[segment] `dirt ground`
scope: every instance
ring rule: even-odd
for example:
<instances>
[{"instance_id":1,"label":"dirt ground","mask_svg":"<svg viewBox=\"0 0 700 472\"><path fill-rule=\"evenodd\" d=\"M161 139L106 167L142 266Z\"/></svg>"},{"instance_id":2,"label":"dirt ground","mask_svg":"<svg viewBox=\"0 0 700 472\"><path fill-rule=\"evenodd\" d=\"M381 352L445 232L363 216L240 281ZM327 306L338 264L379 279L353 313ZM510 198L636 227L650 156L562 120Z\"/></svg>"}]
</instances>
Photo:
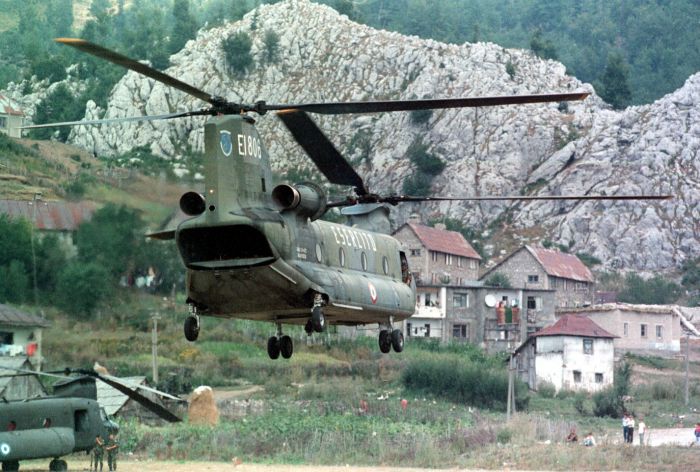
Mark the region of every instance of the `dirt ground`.
<instances>
[{"instance_id":1,"label":"dirt ground","mask_svg":"<svg viewBox=\"0 0 700 472\"><path fill-rule=\"evenodd\" d=\"M387 467L324 466L286 465L241 464L210 462L177 462L155 461L121 461L118 465L118 472L427 472L435 469ZM27 465L23 463L20 470L24 472L39 471L48 471L48 462L43 465L36 460ZM75 461L68 459L69 471L89 471L89 463ZM462 472L469 472L464 469L439 469L443 471L458 470ZM105 467L104 471L109 470Z\"/></svg>"}]
</instances>

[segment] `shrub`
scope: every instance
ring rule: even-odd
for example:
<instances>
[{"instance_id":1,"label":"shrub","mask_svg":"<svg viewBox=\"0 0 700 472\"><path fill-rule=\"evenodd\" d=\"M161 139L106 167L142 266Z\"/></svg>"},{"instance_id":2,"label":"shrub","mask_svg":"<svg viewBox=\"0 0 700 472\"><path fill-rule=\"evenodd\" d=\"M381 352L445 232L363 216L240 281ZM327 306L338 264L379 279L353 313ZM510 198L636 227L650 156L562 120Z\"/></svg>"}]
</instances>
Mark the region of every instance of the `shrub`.
<instances>
[{"instance_id":1,"label":"shrub","mask_svg":"<svg viewBox=\"0 0 700 472\"><path fill-rule=\"evenodd\" d=\"M511 288L512 286L507 276L500 272L496 272L487 278L484 282L486 286L506 288Z\"/></svg>"},{"instance_id":2,"label":"shrub","mask_svg":"<svg viewBox=\"0 0 700 472\"><path fill-rule=\"evenodd\" d=\"M279 35L273 30L266 30L263 41L264 42L265 60L269 63L273 63L277 60L279 52Z\"/></svg>"},{"instance_id":3,"label":"shrub","mask_svg":"<svg viewBox=\"0 0 700 472\"><path fill-rule=\"evenodd\" d=\"M537 391L541 397L546 398L554 398L556 394L556 387L551 382L543 381L538 384Z\"/></svg>"},{"instance_id":4,"label":"shrub","mask_svg":"<svg viewBox=\"0 0 700 472\"><path fill-rule=\"evenodd\" d=\"M505 68L507 74L509 75L510 79L514 79L516 73L516 69L512 62L508 61Z\"/></svg>"},{"instance_id":5,"label":"shrub","mask_svg":"<svg viewBox=\"0 0 700 472\"><path fill-rule=\"evenodd\" d=\"M428 122L432 116L434 110L427 109L423 110L415 110L411 112L410 117L412 123L417 125L424 124Z\"/></svg>"},{"instance_id":6,"label":"shrub","mask_svg":"<svg viewBox=\"0 0 700 472\"><path fill-rule=\"evenodd\" d=\"M222 41L222 46L227 64L230 72L234 75L244 75L253 63L253 59L251 53L252 41L249 35L244 32L240 32L232 35Z\"/></svg>"},{"instance_id":7,"label":"shrub","mask_svg":"<svg viewBox=\"0 0 700 472\"><path fill-rule=\"evenodd\" d=\"M508 429L502 429L497 433L496 438L498 443L501 444L507 444L511 441L512 437L512 432Z\"/></svg>"},{"instance_id":8,"label":"shrub","mask_svg":"<svg viewBox=\"0 0 700 472\"><path fill-rule=\"evenodd\" d=\"M577 412L583 416L589 416L592 414L591 410L587 407L586 402L587 398L585 392L577 392L574 396L574 407Z\"/></svg>"}]
</instances>

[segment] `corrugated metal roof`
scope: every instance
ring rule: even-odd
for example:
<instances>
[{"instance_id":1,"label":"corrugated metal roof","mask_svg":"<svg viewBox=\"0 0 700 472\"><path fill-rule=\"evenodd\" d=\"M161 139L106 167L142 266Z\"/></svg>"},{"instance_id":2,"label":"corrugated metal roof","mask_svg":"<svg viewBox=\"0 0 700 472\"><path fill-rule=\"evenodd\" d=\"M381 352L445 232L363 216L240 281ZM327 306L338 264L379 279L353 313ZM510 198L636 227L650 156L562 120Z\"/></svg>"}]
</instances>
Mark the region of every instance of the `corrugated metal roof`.
<instances>
[{"instance_id":1,"label":"corrugated metal roof","mask_svg":"<svg viewBox=\"0 0 700 472\"><path fill-rule=\"evenodd\" d=\"M19 116L24 116L24 113L20 109L18 105L12 100L5 96L0 93L0 114L14 115Z\"/></svg>"},{"instance_id":2,"label":"corrugated metal roof","mask_svg":"<svg viewBox=\"0 0 700 472\"><path fill-rule=\"evenodd\" d=\"M21 311L11 306L3 304L0 304L0 325L39 327L50 327L50 322L42 317L41 316Z\"/></svg>"},{"instance_id":3,"label":"corrugated metal roof","mask_svg":"<svg viewBox=\"0 0 700 472\"><path fill-rule=\"evenodd\" d=\"M565 315L558 320L554 325L545 328L532 334L531 337L550 336L560 336L564 335L573 336L601 338L614 338L618 337L608 332L599 326L586 316L578 315Z\"/></svg>"},{"instance_id":4,"label":"corrugated metal roof","mask_svg":"<svg viewBox=\"0 0 700 472\"><path fill-rule=\"evenodd\" d=\"M106 413L111 416L116 414L129 400L129 397L103 382L96 382L97 392L97 402L104 408ZM140 385L145 385L146 377L144 376L136 376L134 377L123 377L118 379L120 382L125 384L133 389L137 389Z\"/></svg>"},{"instance_id":5,"label":"corrugated metal roof","mask_svg":"<svg viewBox=\"0 0 700 472\"><path fill-rule=\"evenodd\" d=\"M456 231L444 230L414 223L406 223L415 233L427 249L439 252L466 257L473 259L481 260L481 257L466 240L462 234Z\"/></svg>"},{"instance_id":6,"label":"corrugated metal roof","mask_svg":"<svg viewBox=\"0 0 700 472\"><path fill-rule=\"evenodd\" d=\"M90 202L43 201L0 200L0 213L5 214L12 218L23 218L31 222L35 221L35 227L39 230L74 231L84 221L89 221L96 209L96 205Z\"/></svg>"},{"instance_id":7,"label":"corrugated metal roof","mask_svg":"<svg viewBox=\"0 0 700 472\"><path fill-rule=\"evenodd\" d=\"M539 247L525 246L528 251L535 257L542 266L548 275L569 279L587 282L594 282L594 278L592 273L581 261L577 256L550 249Z\"/></svg>"}]
</instances>

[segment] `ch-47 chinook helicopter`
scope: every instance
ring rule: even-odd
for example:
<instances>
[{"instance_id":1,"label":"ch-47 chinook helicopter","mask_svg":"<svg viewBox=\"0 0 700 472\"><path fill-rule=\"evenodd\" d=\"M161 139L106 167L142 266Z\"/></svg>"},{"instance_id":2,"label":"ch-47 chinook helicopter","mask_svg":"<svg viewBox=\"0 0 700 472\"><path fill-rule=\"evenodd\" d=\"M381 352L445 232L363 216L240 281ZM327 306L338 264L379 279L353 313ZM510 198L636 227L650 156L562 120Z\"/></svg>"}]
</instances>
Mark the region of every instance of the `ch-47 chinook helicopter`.
<instances>
[{"instance_id":1,"label":"ch-47 chinook helicopter","mask_svg":"<svg viewBox=\"0 0 700 472\"><path fill-rule=\"evenodd\" d=\"M386 195L371 192L362 179L311 119L308 113L327 114L369 113L556 102L586 99L588 92L537 95L360 102L311 103L273 105L260 100L252 104L234 103L208 93L118 53L80 39L61 38L56 41L137 72L208 103L208 108L171 114L48 124L33 126L89 125L130 121L169 119L204 115L211 116L205 126L205 193L187 192L180 199L180 209L190 217L173 230L149 235L159 239L175 239L187 270L187 301L190 313L184 324L185 337L194 342L200 332L200 315L276 322L278 335L270 337L266 346L271 359L292 357L293 340L282 332L282 323L304 324L307 334L323 331L328 323L340 325L379 324L379 347L382 353L403 351L403 334L393 324L414 314L416 291L401 244L389 234L388 204L448 200L478 201L487 200L584 199L628 200L670 198L665 196L538 196L450 197ZM254 113L261 116L273 110L330 183L353 187L355 195L330 203L323 189L313 182L273 185L269 157L255 126ZM329 208L340 207L350 225L342 225L318 220Z\"/></svg>"},{"instance_id":2,"label":"ch-47 chinook helicopter","mask_svg":"<svg viewBox=\"0 0 700 472\"><path fill-rule=\"evenodd\" d=\"M96 380L103 381L167 421L174 422L181 420L162 406L137 392L114 377L99 374L93 371L83 370L74 371L66 370L64 375L15 369L8 369L17 371L10 376L37 375L56 377L60 379L53 387L53 396L9 401L0 398L0 461L2 465L2 471L18 471L20 461L45 458L52 458L48 469L52 471L67 471L67 462L60 457L73 453L92 450L98 434L105 440L109 433L116 433L119 429L118 425L109 419L97 401ZM72 372L78 373L79 377L66 377Z\"/></svg>"}]
</instances>

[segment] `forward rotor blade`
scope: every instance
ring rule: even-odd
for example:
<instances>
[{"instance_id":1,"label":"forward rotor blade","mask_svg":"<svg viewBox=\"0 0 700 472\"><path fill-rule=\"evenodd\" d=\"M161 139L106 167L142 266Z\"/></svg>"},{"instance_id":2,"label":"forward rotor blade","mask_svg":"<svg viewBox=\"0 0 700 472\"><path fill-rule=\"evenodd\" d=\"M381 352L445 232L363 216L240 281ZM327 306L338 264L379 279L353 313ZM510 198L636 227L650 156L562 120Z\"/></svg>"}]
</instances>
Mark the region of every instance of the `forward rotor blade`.
<instances>
[{"instance_id":1,"label":"forward rotor blade","mask_svg":"<svg viewBox=\"0 0 700 472\"><path fill-rule=\"evenodd\" d=\"M132 117L128 117L104 119L92 120L75 121L52 123L29 125L18 127L20 129L31 129L55 127L68 126L90 125L109 124L114 124L126 122L141 121L147 121L171 119L193 116L208 115L213 114L207 110L199 110L197 111L193 111L174 113L159 115L151 115Z\"/></svg>"},{"instance_id":2,"label":"forward rotor blade","mask_svg":"<svg viewBox=\"0 0 700 472\"><path fill-rule=\"evenodd\" d=\"M293 109L321 114L375 113L380 112L410 111L428 109L437 109L525 104L584 100L590 93L588 92L577 92L573 93L530 95L439 99L405 100L366 102L347 102L285 105L265 104L260 106L266 111Z\"/></svg>"},{"instance_id":3,"label":"forward rotor blade","mask_svg":"<svg viewBox=\"0 0 700 472\"><path fill-rule=\"evenodd\" d=\"M291 133L296 141L305 151L323 174L327 177L330 182L335 184L353 186L359 196L366 195L367 193L363 180L328 139L309 116L305 112L294 109L279 111L277 115Z\"/></svg>"},{"instance_id":4,"label":"forward rotor blade","mask_svg":"<svg viewBox=\"0 0 700 472\"><path fill-rule=\"evenodd\" d=\"M181 419L165 408L146 397L140 394L133 389L110 376L101 375L94 372L90 374L119 391L140 404L163 419L170 422L180 422Z\"/></svg>"},{"instance_id":5,"label":"forward rotor blade","mask_svg":"<svg viewBox=\"0 0 700 472\"><path fill-rule=\"evenodd\" d=\"M56 42L70 46L81 51L106 60L115 64L136 72L177 89L188 94L216 106L219 102L215 97L197 88L172 77L151 67L108 49L85 40L74 38L56 38Z\"/></svg>"},{"instance_id":6,"label":"forward rotor blade","mask_svg":"<svg viewBox=\"0 0 700 472\"><path fill-rule=\"evenodd\" d=\"M594 200L598 201L607 200L668 200L674 197L671 195L566 195L544 196L485 196L463 197L447 197L413 196L403 195L399 196L377 197L375 201L381 203L388 203L394 205L404 202L456 201L523 201L546 200L554 201L559 200ZM330 203L327 206L328 208L350 206L359 203L355 200L349 198L348 200Z\"/></svg>"}]
</instances>

